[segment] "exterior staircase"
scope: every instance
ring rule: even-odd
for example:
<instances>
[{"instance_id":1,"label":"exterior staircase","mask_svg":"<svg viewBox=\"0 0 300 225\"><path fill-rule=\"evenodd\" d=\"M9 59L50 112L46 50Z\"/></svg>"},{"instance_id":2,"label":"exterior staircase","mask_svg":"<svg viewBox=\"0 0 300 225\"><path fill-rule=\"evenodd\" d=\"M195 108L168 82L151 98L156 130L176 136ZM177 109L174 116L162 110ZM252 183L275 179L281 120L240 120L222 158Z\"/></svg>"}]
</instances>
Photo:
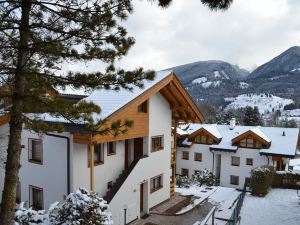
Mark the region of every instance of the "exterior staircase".
<instances>
[{"instance_id":1,"label":"exterior staircase","mask_svg":"<svg viewBox=\"0 0 300 225\"><path fill-rule=\"evenodd\" d=\"M119 190L125 181L132 171L139 161L140 160L144 158L146 158L149 156L143 156L133 161L128 168L122 171L122 172L113 184L111 188L109 189L104 197L108 204L112 200L115 195Z\"/></svg>"}]
</instances>

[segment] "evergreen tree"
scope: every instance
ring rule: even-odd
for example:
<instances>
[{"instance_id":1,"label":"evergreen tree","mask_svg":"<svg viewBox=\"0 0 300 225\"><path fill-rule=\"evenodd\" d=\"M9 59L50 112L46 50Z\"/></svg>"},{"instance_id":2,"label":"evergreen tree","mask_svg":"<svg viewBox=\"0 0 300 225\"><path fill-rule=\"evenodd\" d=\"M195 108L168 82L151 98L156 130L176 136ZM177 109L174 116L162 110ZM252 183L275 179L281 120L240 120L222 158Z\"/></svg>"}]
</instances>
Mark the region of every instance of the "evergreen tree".
<instances>
[{"instance_id":1,"label":"evergreen tree","mask_svg":"<svg viewBox=\"0 0 300 225\"><path fill-rule=\"evenodd\" d=\"M258 109L258 107L254 107L254 108L247 106L245 109L244 119L243 120L243 124L247 126L259 126L263 125L262 119Z\"/></svg>"},{"instance_id":2,"label":"evergreen tree","mask_svg":"<svg viewBox=\"0 0 300 225\"><path fill-rule=\"evenodd\" d=\"M42 121L38 115L32 115L27 113L47 113L54 117L62 117L74 123L85 122L91 130L103 133L112 132L116 134L126 131L131 125L130 121L117 121L107 128L104 121L94 121L92 115L101 111L98 106L84 101L75 104L60 97L54 91L58 89L64 89L70 86L75 89L83 89L88 91L104 88L117 90L121 88L131 89L133 85L143 87L143 79L153 79L154 75L153 71L144 72L142 68L131 71L116 69L114 65L115 60L123 58L134 43L134 39L128 36L126 30L120 25L120 21L125 20L132 11L131 0L46 0L42 1L22 0L11 1L5 0L0 2L0 72L1 76L0 83L1 112L10 113L10 131L7 152L5 181L0 215L1 225L12 225L15 208L16 187L20 165L21 141L22 127L24 123L27 128L40 132L63 129L60 124L49 124ZM63 63L91 62L95 60L106 63L108 68L103 72L83 73L75 72L61 73L57 66ZM203 4L213 9L225 9L233 0L201 0ZM172 1L162 0L157 0L160 6L166 6Z\"/></svg>"}]
</instances>

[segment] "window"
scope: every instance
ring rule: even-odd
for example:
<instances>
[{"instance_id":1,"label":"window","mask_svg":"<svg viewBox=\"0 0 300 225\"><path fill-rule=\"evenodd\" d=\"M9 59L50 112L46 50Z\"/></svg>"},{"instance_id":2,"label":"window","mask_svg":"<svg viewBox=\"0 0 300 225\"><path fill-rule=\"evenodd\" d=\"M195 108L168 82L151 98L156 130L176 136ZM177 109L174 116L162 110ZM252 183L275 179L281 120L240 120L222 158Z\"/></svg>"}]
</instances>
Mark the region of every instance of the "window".
<instances>
[{"instance_id":1,"label":"window","mask_svg":"<svg viewBox=\"0 0 300 225\"><path fill-rule=\"evenodd\" d=\"M103 144L95 144L94 147L94 165L96 166L104 163L104 153ZM90 162L91 158L90 154L90 150L88 147L88 166L90 166Z\"/></svg>"},{"instance_id":2,"label":"window","mask_svg":"<svg viewBox=\"0 0 300 225\"><path fill-rule=\"evenodd\" d=\"M41 188L35 187L30 185L29 188L30 194L29 198L30 202L30 206L35 210L42 210L43 208L43 189Z\"/></svg>"},{"instance_id":3,"label":"window","mask_svg":"<svg viewBox=\"0 0 300 225\"><path fill-rule=\"evenodd\" d=\"M161 150L164 148L164 140L163 136L155 136L157 137L152 137L152 142L151 151L153 152Z\"/></svg>"},{"instance_id":4,"label":"window","mask_svg":"<svg viewBox=\"0 0 300 225\"><path fill-rule=\"evenodd\" d=\"M239 166L240 164L240 157L232 156L231 159L231 165L234 166Z\"/></svg>"},{"instance_id":5,"label":"window","mask_svg":"<svg viewBox=\"0 0 300 225\"><path fill-rule=\"evenodd\" d=\"M248 165L252 166L253 164L253 159L251 158L246 158L246 165Z\"/></svg>"},{"instance_id":6,"label":"window","mask_svg":"<svg viewBox=\"0 0 300 225\"><path fill-rule=\"evenodd\" d=\"M194 142L200 144L213 144L213 142L214 142L212 138L205 135L199 135L194 138Z\"/></svg>"},{"instance_id":7,"label":"window","mask_svg":"<svg viewBox=\"0 0 300 225\"><path fill-rule=\"evenodd\" d=\"M194 156L194 161L202 162L202 153L195 153Z\"/></svg>"},{"instance_id":8,"label":"window","mask_svg":"<svg viewBox=\"0 0 300 225\"><path fill-rule=\"evenodd\" d=\"M189 174L189 170L184 168L182 168L181 171L181 175L183 176L187 176L188 178Z\"/></svg>"},{"instance_id":9,"label":"window","mask_svg":"<svg viewBox=\"0 0 300 225\"><path fill-rule=\"evenodd\" d=\"M150 188L151 188L150 192L152 193L162 188L163 186L163 175L158 175L160 176L157 176L153 178L151 178L150 183Z\"/></svg>"},{"instance_id":10,"label":"window","mask_svg":"<svg viewBox=\"0 0 300 225\"><path fill-rule=\"evenodd\" d=\"M142 103L138 106L138 112L141 113L147 113L147 101L146 101Z\"/></svg>"},{"instance_id":11,"label":"window","mask_svg":"<svg viewBox=\"0 0 300 225\"><path fill-rule=\"evenodd\" d=\"M241 147L250 148L262 148L262 143L259 141L255 140L251 138L244 138L246 139L242 139L239 143L240 148Z\"/></svg>"},{"instance_id":12,"label":"window","mask_svg":"<svg viewBox=\"0 0 300 225\"><path fill-rule=\"evenodd\" d=\"M107 155L115 155L116 153L116 142L108 142L107 145Z\"/></svg>"},{"instance_id":13,"label":"window","mask_svg":"<svg viewBox=\"0 0 300 225\"><path fill-rule=\"evenodd\" d=\"M42 150L43 152L42 145L42 140L38 139L29 139L28 147L29 151L29 161L35 163L42 164Z\"/></svg>"},{"instance_id":14,"label":"window","mask_svg":"<svg viewBox=\"0 0 300 225\"><path fill-rule=\"evenodd\" d=\"M237 176L231 175L230 178L230 184L235 185L239 185L239 176Z\"/></svg>"},{"instance_id":15,"label":"window","mask_svg":"<svg viewBox=\"0 0 300 225\"><path fill-rule=\"evenodd\" d=\"M185 160L189 160L189 152L185 151L182 151L182 159Z\"/></svg>"}]
</instances>

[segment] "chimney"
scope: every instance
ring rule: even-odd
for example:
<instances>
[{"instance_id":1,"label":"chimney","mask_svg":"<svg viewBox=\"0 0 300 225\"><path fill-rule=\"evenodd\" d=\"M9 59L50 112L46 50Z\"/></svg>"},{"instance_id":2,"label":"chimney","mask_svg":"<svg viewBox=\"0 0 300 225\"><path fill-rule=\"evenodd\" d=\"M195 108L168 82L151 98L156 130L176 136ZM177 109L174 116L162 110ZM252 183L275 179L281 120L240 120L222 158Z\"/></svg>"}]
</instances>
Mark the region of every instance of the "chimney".
<instances>
[{"instance_id":1,"label":"chimney","mask_svg":"<svg viewBox=\"0 0 300 225\"><path fill-rule=\"evenodd\" d=\"M282 136L286 136L285 131L283 131Z\"/></svg>"},{"instance_id":2,"label":"chimney","mask_svg":"<svg viewBox=\"0 0 300 225\"><path fill-rule=\"evenodd\" d=\"M236 119L234 118L233 117L230 121L230 130L233 130L235 128L236 124Z\"/></svg>"}]
</instances>

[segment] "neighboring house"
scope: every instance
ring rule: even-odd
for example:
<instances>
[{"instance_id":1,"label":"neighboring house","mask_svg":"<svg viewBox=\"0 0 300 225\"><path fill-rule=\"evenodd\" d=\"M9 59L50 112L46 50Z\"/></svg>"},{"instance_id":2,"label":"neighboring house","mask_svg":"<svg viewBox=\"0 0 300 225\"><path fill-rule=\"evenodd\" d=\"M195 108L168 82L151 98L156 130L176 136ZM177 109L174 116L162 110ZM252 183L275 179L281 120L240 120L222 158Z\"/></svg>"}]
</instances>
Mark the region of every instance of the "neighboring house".
<instances>
[{"instance_id":1,"label":"neighboring house","mask_svg":"<svg viewBox=\"0 0 300 225\"><path fill-rule=\"evenodd\" d=\"M80 126L75 126L60 118L53 118L49 114L37 115L42 119L49 122L65 122L65 131L61 133L53 133L40 135L25 129L22 133L22 152L21 159L20 180L17 192L17 201L26 201L36 209L47 209L51 203L63 200L67 194L74 191L80 187L85 188L98 193L108 201L113 217L114 224L121 224L128 223L149 212L149 209L168 199L174 191L175 175L175 155L174 136L171 129L180 121L191 122L203 122L203 117L191 98L180 83L175 74L169 71L157 72L155 81L147 81L143 89L134 87L132 91L122 90L118 91L104 90L95 91L88 97L79 96L79 98L94 102L102 108L102 114L96 118L106 118L108 123L121 119L131 119L134 123L127 133L115 137L111 135L92 135ZM1 118L0 132L7 136L9 116ZM0 184L1 191L3 187L4 173L2 168ZM76 98L76 96L63 95L67 97Z\"/></svg>"},{"instance_id":2,"label":"neighboring house","mask_svg":"<svg viewBox=\"0 0 300 225\"><path fill-rule=\"evenodd\" d=\"M180 175L185 175L190 177L194 172L206 169L215 173L220 182L220 186L242 188L245 182L250 176L250 170L258 166L271 165L277 170L287 170L289 159L295 158L298 145L299 128L293 128L266 127L254 126L236 126L234 118L229 125L201 124L197 124L181 125L177 130L178 139L177 146L177 165L176 173Z\"/></svg>"}]
</instances>

